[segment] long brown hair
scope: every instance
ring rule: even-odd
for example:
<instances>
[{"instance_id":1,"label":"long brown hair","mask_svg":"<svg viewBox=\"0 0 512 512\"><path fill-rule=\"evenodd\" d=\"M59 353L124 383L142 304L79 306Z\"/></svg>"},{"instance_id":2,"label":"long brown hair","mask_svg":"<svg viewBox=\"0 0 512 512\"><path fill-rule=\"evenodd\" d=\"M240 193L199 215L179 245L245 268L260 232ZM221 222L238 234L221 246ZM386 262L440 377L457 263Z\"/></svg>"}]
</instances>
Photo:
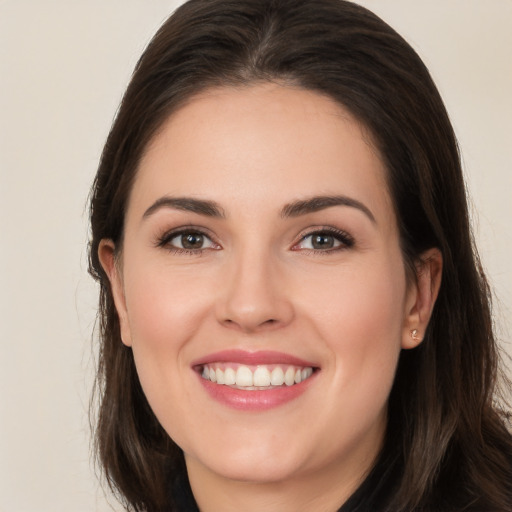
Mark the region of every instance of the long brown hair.
<instances>
[{"instance_id":1,"label":"long brown hair","mask_svg":"<svg viewBox=\"0 0 512 512\"><path fill-rule=\"evenodd\" d=\"M124 217L132 184L141 156L155 133L173 111L205 88L273 81L326 94L351 111L368 130L382 155L399 225L404 260L412 270L421 252L434 246L441 250L443 258L442 286L422 345L401 355L389 403L389 419L386 447L376 465L393 467L393 492L375 509L389 512L487 510L508 511L512 502L512 441L504 419L494 403L499 357L493 333L489 291L472 241L465 191L456 139L439 93L421 59L396 32L371 12L353 3L339 0L191 0L176 10L153 38L137 65L104 148L91 196L90 273L100 282L100 348L97 383L99 406L95 443L108 483L119 493L126 506L136 511L174 510L168 490L171 479L185 471L181 451L160 427L140 387L130 348L122 344L110 284L97 256L100 239L112 239L118 248L122 245Z\"/></svg>"}]
</instances>

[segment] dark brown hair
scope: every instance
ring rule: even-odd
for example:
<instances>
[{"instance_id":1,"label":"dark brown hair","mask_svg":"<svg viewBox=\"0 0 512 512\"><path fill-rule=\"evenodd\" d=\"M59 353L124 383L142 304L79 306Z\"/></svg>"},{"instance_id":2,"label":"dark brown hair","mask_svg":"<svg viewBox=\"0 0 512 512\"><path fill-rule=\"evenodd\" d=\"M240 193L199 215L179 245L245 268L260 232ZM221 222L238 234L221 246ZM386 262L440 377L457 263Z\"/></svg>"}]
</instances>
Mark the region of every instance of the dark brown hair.
<instances>
[{"instance_id":1,"label":"dark brown hair","mask_svg":"<svg viewBox=\"0 0 512 512\"><path fill-rule=\"evenodd\" d=\"M353 3L340 0L191 0L176 10L153 38L137 65L104 148L91 196L90 273L100 282L100 348L97 387L99 407L96 435L98 455L110 486L119 492L126 505L136 511L174 510L168 490L171 480L185 471L181 451L165 433L149 407L138 380L131 350L122 344L110 284L97 256L100 239L112 239L118 249L122 244L124 218L131 187L142 154L157 130L173 111L200 92L213 86L242 86L259 82L273 81L326 94L348 109L368 130L386 165L389 185L397 215L404 259L412 270L423 250L438 247L444 259L441 290L423 342L417 349L402 352L389 402L389 421L385 446L375 468L387 468L379 487L389 487L388 492L361 499L358 510L397 512L426 511L509 510L512 502L512 442L505 421L495 405L498 353L493 334L489 292L471 238L464 184L455 136L441 99L429 73L416 53L396 32L371 12Z\"/></svg>"}]
</instances>

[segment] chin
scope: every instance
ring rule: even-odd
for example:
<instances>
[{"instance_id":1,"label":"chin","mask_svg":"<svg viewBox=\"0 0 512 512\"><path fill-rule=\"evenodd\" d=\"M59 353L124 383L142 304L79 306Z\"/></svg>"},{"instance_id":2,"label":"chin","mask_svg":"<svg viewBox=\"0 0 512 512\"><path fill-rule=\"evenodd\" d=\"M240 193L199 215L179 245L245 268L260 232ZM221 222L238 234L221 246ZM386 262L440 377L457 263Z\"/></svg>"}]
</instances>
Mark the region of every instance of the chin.
<instances>
[{"instance_id":1,"label":"chin","mask_svg":"<svg viewBox=\"0 0 512 512\"><path fill-rule=\"evenodd\" d=\"M229 454L213 454L211 455L202 453L201 457L193 457L199 464L205 467L211 472L226 479L243 482L262 483L278 483L289 479L302 471L304 462L301 460L296 460L288 456L285 458L279 457L274 450L270 453L258 445L254 445L250 450L239 450L235 451L231 450Z\"/></svg>"}]
</instances>

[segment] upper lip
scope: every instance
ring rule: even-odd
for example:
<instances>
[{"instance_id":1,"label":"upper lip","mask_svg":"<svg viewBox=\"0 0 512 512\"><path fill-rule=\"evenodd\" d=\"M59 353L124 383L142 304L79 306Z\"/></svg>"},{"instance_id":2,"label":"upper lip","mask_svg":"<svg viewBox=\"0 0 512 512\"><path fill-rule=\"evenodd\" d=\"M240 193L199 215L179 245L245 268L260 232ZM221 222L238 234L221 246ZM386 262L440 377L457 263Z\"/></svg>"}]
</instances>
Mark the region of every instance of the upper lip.
<instances>
[{"instance_id":1,"label":"upper lip","mask_svg":"<svg viewBox=\"0 0 512 512\"><path fill-rule=\"evenodd\" d=\"M284 364L305 367L319 367L314 363L292 355L276 351L257 351L253 352L237 349L230 349L209 354L192 362L193 367L217 362L236 363L247 365Z\"/></svg>"}]
</instances>

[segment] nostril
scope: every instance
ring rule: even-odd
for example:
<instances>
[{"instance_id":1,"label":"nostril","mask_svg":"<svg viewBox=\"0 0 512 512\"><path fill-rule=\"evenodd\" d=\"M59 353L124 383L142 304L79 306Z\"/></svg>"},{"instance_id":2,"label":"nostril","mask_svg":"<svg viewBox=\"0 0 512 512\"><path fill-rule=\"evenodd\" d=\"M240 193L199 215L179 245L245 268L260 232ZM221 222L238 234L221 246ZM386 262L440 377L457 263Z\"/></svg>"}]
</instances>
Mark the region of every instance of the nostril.
<instances>
[{"instance_id":1,"label":"nostril","mask_svg":"<svg viewBox=\"0 0 512 512\"><path fill-rule=\"evenodd\" d=\"M245 331L249 332L254 331L258 331L262 329L271 328L278 326L280 322L279 320L274 318L270 318L266 320L260 321L253 319L242 319L225 318L222 322L226 327L235 328Z\"/></svg>"}]
</instances>

